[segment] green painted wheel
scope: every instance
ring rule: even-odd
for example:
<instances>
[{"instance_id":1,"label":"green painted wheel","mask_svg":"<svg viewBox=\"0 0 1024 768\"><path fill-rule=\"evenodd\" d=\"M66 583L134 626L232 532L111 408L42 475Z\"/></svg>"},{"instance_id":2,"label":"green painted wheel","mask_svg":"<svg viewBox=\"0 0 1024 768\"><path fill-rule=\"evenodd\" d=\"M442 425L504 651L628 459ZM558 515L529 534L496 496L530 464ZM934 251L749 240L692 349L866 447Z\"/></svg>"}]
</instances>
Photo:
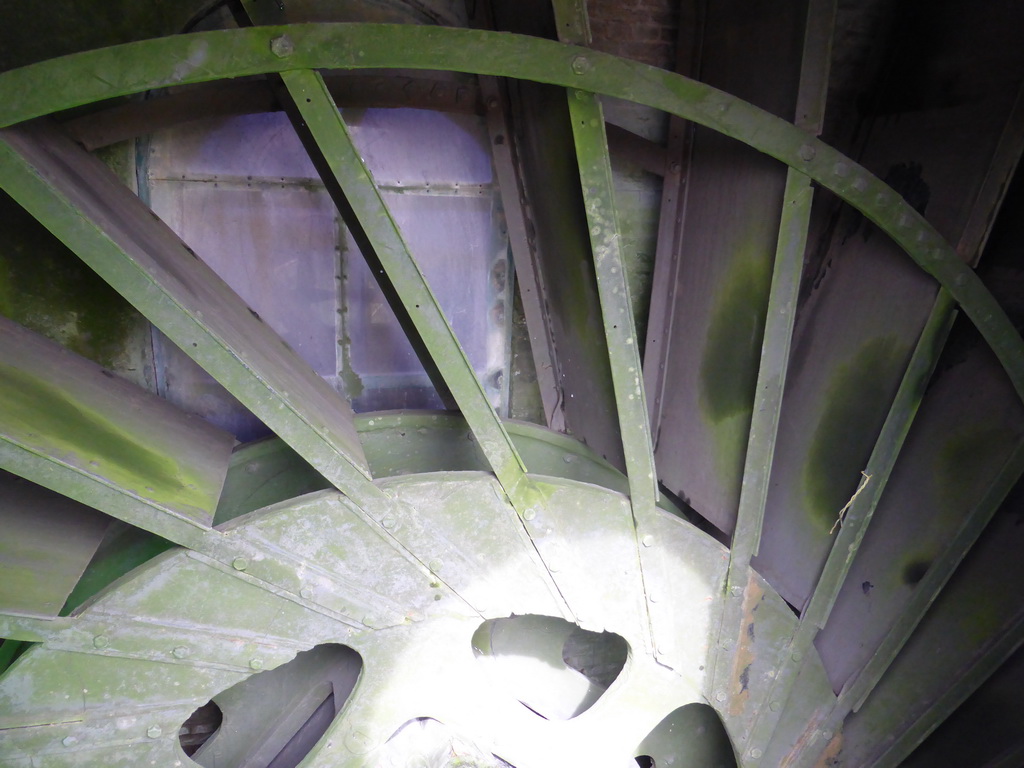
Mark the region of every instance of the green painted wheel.
<instances>
[{"instance_id":1,"label":"green painted wheel","mask_svg":"<svg viewBox=\"0 0 1024 768\"><path fill-rule=\"evenodd\" d=\"M798 129L714 89L642 65L548 41L464 30L364 25L308 25L198 34L95 51L0 75L0 185L281 438L231 451L230 438L144 393L105 380L105 372L5 322L0 390L7 402L0 467L177 544L112 584L68 617L6 610L0 619L4 637L40 642L0 677L0 765L189 765L180 734L211 699L224 716L217 733L187 744L203 766L314 766L453 765L459 750L481 764L501 760L520 768L563 766L758 764L791 745L771 741L780 721L809 741L831 732L799 731L836 702L811 641L827 595L812 603L804 623L748 565L761 529L755 487L744 500L731 552L660 501L611 186L598 94L630 98L717 129L787 163L794 197L814 180L836 192L885 230L961 304L995 350L1018 392L1024 391L1024 354L1019 336L974 275L923 219L864 169ZM573 89L569 98L627 475L566 437L499 419L348 135L317 69L380 67L454 70L540 81ZM403 414L359 416L220 279L101 166L54 128L25 120L152 88L278 72L365 239L408 321L406 329L436 368L460 415ZM752 433L748 457L770 461L774 440ZM57 407L78 420L67 434L52 422Z\"/></svg>"}]
</instances>

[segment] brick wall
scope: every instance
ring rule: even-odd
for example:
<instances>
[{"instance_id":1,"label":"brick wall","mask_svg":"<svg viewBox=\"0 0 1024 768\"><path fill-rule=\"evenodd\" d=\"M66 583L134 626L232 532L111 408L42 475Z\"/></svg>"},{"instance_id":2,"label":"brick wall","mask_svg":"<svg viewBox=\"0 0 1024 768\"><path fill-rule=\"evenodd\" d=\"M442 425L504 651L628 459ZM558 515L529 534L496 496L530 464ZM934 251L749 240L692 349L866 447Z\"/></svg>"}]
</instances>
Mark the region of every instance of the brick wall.
<instances>
[{"instance_id":1,"label":"brick wall","mask_svg":"<svg viewBox=\"0 0 1024 768\"><path fill-rule=\"evenodd\" d=\"M678 34L680 0L586 0L593 40L592 47L598 50L671 70L675 63L675 45Z\"/></svg>"}]
</instances>

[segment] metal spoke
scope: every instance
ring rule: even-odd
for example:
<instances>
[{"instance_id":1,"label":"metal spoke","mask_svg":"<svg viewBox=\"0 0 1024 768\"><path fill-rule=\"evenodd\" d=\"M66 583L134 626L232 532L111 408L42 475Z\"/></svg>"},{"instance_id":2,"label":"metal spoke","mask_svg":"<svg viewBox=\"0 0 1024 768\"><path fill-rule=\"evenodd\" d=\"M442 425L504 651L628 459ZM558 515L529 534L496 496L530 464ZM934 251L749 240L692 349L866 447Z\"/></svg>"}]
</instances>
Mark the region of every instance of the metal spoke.
<instances>
[{"instance_id":1,"label":"metal spoke","mask_svg":"<svg viewBox=\"0 0 1024 768\"><path fill-rule=\"evenodd\" d=\"M512 496L525 474L525 468L452 329L411 253L352 141L342 118L318 73L304 72L283 72L282 78L352 210L411 320L431 359L441 374L503 487Z\"/></svg>"},{"instance_id":2,"label":"metal spoke","mask_svg":"<svg viewBox=\"0 0 1024 768\"><path fill-rule=\"evenodd\" d=\"M849 505L837 520L838 534L814 591L789 644L790 652L785 658L770 695L773 700L785 702L789 700L803 658L813 650L813 641L826 621L887 482L918 408L928 381L938 360L935 350L941 348L952 322L951 302L946 292L940 292L940 296L919 341L863 474L862 484ZM752 730L748 745L753 749L763 750L770 740L782 714L762 710Z\"/></svg>"},{"instance_id":3,"label":"metal spoke","mask_svg":"<svg viewBox=\"0 0 1024 768\"><path fill-rule=\"evenodd\" d=\"M359 504L371 503L382 496L370 479L349 406L207 266L97 159L84 152L54 129L34 124L30 129L7 129L0 134L0 183L18 201L252 411L303 455L318 471Z\"/></svg>"}]
</instances>

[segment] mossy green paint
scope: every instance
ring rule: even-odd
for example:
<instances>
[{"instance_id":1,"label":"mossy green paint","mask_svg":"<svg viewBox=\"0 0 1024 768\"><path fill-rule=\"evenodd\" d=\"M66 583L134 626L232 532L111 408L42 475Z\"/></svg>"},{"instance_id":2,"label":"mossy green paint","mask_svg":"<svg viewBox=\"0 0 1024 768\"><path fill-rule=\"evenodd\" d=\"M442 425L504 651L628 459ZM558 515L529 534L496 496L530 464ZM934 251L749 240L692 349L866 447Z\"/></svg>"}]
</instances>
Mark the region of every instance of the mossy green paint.
<instances>
[{"instance_id":1,"label":"mossy green paint","mask_svg":"<svg viewBox=\"0 0 1024 768\"><path fill-rule=\"evenodd\" d=\"M127 351L140 344L139 334L147 334L148 324L142 316L60 242L7 196L0 194L0 214L5 220L5 241L0 251L0 313L26 327L56 341L69 349L106 367L117 370Z\"/></svg>"},{"instance_id":2,"label":"mossy green paint","mask_svg":"<svg viewBox=\"0 0 1024 768\"><path fill-rule=\"evenodd\" d=\"M103 415L70 398L55 386L10 366L0 364L0 411L3 415L4 433L31 447L41 447L46 453L85 469L94 463L91 471L119 486L182 512L202 510L204 515L215 500L208 498L200 489L203 483L182 475L182 467L174 458L160 453L150 446L147 433L130 434Z\"/></svg>"},{"instance_id":3,"label":"mossy green paint","mask_svg":"<svg viewBox=\"0 0 1024 768\"><path fill-rule=\"evenodd\" d=\"M959 520L966 516L978 502L1019 440L1019 435L1006 425L986 424L971 424L951 434L942 446L935 459L934 474L936 481L936 499L944 518Z\"/></svg>"},{"instance_id":4,"label":"mossy green paint","mask_svg":"<svg viewBox=\"0 0 1024 768\"><path fill-rule=\"evenodd\" d=\"M833 374L823 401L825 405L812 438L803 475L805 506L808 517L824 531L830 530L843 507L856 490L862 478L860 472L865 468L906 366L910 350L907 344L894 335L875 338L868 342Z\"/></svg>"},{"instance_id":5,"label":"mossy green paint","mask_svg":"<svg viewBox=\"0 0 1024 768\"><path fill-rule=\"evenodd\" d=\"M730 267L721 280L712 306L701 364L699 384L699 400L702 415L713 441L715 465L720 482L737 501L745 456L760 358L773 261L770 249L757 238L748 235L738 242Z\"/></svg>"}]
</instances>

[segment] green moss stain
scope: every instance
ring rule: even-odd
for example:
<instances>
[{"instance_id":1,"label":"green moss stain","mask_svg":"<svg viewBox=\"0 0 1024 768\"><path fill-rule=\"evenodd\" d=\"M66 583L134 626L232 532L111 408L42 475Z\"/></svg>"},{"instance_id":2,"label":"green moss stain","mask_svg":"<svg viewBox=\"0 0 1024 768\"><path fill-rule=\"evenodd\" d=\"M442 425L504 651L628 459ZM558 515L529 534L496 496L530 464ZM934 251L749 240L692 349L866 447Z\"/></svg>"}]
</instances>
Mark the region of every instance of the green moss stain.
<instances>
[{"instance_id":1,"label":"green moss stain","mask_svg":"<svg viewBox=\"0 0 1024 768\"><path fill-rule=\"evenodd\" d=\"M753 404L771 275L771 260L760 255L752 248L746 248L739 255L720 289L711 313L706 345L701 365L700 394L702 410L714 422L720 422L738 415L749 415Z\"/></svg>"},{"instance_id":2,"label":"green moss stain","mask_svg":"<svg viewBox=\"0 0 1024 768\"><path fill-rule=\"evenodd\" d=\"M706 343L700 369L699 398L701 412L712 436L715 466L720 481L738 499L754 397L771 275L771 254L750 237L739 249L717 293L711 310Z\"/></svg>"},{"instance_id":3,"label":"green moss stain","mask_svg":"<svg viewBox=\"0 0 1024 768\"><path fill-rule=\"evenodd\" d=\"M148 324L133 308L52 235L7 196L0 194L0 218L5 219L5 242L0 248L0 313L26 327L56 341L76 353L114 370L120 370L127 350L139 345L139 334L145 334Z\"/></svg>"},{"instance_id":4,"label":"green moss stain","mask_svg":"<svg viewBox=\"0 0 1024 768\"><path fill-rule=\"evenodd\" d=\"M855 491L887 413L907 362L909 347L896 336L884 336L868 342L847 363L840 365L833 375L824 400L827 404L814 432L803 477L806 505L810 517L827 532L835 522L841 509Z\"/></svg>"},{"instance_id":5,"label":"green moss stain","mask_svg":"<svg viewBox=\"0 0 1024 768\"><path fill-rule=\"evenodd\" d=\"M73 401L56 387L9 366L0 364L0 411L3 415L4 431L31 446L39 446L74 465L88 467L117 485L179 509L209 509L211 502L200 489L201 482L182 476L182 469L176 460L154 450L148 443L147 434L130 434L108 420L104 415Z\"/></svg>"},{"instance_id":6,"label":"green moss stain","mask_svg":"<svg viewBox=\"0 0 1024 768\"><path fill-rule=\"evenodd\" d=\"M942 513L961 520L979 500L1018 440L1018 435L1006 426L998 425L972 424L951 434L936 456L935 475L937 486L937 499Z\"/></svg>"}]
</instances>

